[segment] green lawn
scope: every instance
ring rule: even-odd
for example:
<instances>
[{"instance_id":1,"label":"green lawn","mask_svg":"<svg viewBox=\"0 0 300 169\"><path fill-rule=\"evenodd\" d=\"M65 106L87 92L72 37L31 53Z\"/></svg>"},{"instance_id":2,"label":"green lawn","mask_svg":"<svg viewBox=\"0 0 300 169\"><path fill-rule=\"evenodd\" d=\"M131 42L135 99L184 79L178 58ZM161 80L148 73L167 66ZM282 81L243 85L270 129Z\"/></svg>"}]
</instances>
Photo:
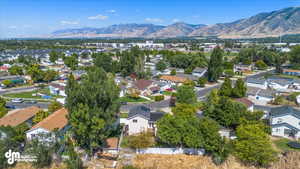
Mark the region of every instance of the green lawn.
<instances>
[{"instance_id":1,"label":"green lawn","mask_svg":"<svg viewBox=\"0 0 300 169\"><path fill-rule=\"evenodd\" d=\"M45 89L40 89L28 92L16 93L12 93L3 95L4 97L17 98L32 99L43 99L39 96L32 96L35 94L39 93L47 95L52 96L52 98L61 98L62 96L51 95L49 89L47 88L43 88Z\"/></svg>"},{"instance_id":2,"label":"green lawn","mask_svg":"<svg viewBox=\"0 0 300 169\"><path fill-rule=\"evenodd\" d=\"M165 91L161 94L168 96L170 96L174 93L170 91L169 91Z\"/></svg>"},{"instance_id":3,"label":"green lawn","mask_svg":"<svg viewBox=\"0 0 300 169\"><path fill-rule=\"evenodd\" d=\"M291 141L291 140L284 138L280 138L282 139L274 140L273 142L276 146L276 147L282 151L282 152L289 151L300 151L300 149L295 149L288 146L287 143Z\"/></svg>"},{"instance_id":4,"label":"green lawn","mask_svg":"<svg viewBox=\"0 0 300 169\"><path fill-rule=\"evenodd\" d=\"M119 101L122 102L148 102L149 100L142 98L138 97L140 98L137 98L137 99L126 96L124 97L119 98Z\"/></svg>"},{"instance_id":5,"label":"green lawn","mask_svg":"<svg viewBox=\"0 0 300 169\"><path fill-rule=\"evenodd\" d=\"M120 118L127 118L128 117L128 113L121 113L120 116Z\"/></svg>"}]
</instances>

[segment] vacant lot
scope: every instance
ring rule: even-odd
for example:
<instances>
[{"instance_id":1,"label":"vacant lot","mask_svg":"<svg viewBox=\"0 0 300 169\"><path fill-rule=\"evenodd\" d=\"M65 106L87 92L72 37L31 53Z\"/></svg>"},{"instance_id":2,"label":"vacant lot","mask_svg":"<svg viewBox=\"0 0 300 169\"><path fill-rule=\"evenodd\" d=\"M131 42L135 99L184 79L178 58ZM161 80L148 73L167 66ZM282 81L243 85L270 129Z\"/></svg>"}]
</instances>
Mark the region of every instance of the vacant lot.
<instances>
[{"instance_id":1,"label":"vacant lot","mask_svg":"<svg viewBox=\"0 0 300 169\"><path fill-rule=\"evenodd\" d=\"M233 157L230 157L226 162L219 166L216 166L212 161L210 157L200 156L176 155L139 155L134 159L133 164L140 169L262 169L264 168L259 168L252 166L246 166L242 164L237 160ZM284 155L286 156L281 156L278 161L267 169L300 169L300 152L290 152Z\"/></svg>"}]
</instances>

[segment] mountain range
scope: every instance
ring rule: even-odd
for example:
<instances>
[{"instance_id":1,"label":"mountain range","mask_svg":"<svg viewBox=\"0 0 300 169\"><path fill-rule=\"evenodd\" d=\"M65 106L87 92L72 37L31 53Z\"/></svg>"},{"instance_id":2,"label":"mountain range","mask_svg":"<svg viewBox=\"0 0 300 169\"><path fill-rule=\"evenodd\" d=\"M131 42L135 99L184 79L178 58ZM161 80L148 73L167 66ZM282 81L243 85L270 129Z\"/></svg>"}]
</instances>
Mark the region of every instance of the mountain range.
<instances>
[{"instance_id":1,"label":"mountain range","mask_svg":"<svg viewBox=\"0 0 300 169\"><path fill-rule=\"evenodd\" d=\"M86 37L86 38L99 37L126 38L132 38L136 37L147 38L163 38L186 37L209 36L216 36L220 38L251 38L274 37L289 34L300 34L300 7L290 7L283 9L270 12L260 13L251 17L239 20L229 23L220 23L212 25L207 25L201 24L195 25L182 22L175 23L171 25L166 26L150 24L121 24L100 28L87 28L71 29L59 30L52 33L51 37L59 38Z\"/></svg>"}]
</instances>

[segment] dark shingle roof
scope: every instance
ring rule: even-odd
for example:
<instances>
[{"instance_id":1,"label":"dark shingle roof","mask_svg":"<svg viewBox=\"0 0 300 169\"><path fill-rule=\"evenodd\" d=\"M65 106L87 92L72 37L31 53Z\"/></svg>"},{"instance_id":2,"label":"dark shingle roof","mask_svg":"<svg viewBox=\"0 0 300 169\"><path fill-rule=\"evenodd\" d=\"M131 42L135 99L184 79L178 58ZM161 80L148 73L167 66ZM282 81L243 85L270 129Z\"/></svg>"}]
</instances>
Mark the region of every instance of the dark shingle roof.
<instances>
[{"instance_id":1,"label":"dark shingle roof","mask_svg":"<svg viewBox=\"0 0 300 169\"><path fill-rule=\"evenodd\" d=\"M283 106L279 107L273 108L271 110L271 116L275 116L275 117L284 115L291 114L299 118L300 118L300 109L297 109L293 107L289 106Z\"/></svg>"},{"instance_id":2,"label":"dark shingle roof","mask_svg":"<svg viewBox=\"0 0 300 169\"><path fill-rule=\"evenodd\" d=\"M163 117L165 113L163 112L151 112L150 115L150 121L154 122L158 120Z\"/></svg>"},{"instance_id":3,"label":"dark shingle roof","mask_svg":"<svg viewBox=\"0 0 300 169\"><path fill-rule=\"evenodd\" d=\"M142 106L138 106L131 108L133 109L130 109L128 116L129 119L137 115L140 115L144 117L149 120L150 120L150 108L149 108L145 106L141 105Z\"/></svg>"},{"instance_id":4,"label":"dark shingle roof","mask_svg":"<svg viewBox=\"0 0 300 169\"><path fill-rule=\"evenodd\" d=\"M264 85L262 84L265 84L266 80L264 79L248 78L247 78L246 82L249 83L260 84Z\"/></svg>"}]
</instances>

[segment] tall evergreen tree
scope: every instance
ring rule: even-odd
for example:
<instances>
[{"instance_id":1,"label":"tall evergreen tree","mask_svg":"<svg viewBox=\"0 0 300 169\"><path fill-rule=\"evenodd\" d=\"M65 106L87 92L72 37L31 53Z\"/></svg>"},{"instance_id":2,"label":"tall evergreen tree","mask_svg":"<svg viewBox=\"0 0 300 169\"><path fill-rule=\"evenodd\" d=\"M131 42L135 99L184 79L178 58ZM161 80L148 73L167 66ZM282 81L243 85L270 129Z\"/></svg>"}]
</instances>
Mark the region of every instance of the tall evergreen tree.
<instances>
[{"instance_id":1,"label":"tall evergreen tree","mask_svg":"<svg viewBox=\"0 0 300 169\"><path fill-rule=\"evenodd\" d=\"M210 60L208 66L208 81L213 82L217 82L217 81L222 74L223 70L223 51L220 47L216 47L213 51L211 55Z\"/></svg>"}]
</instances>

